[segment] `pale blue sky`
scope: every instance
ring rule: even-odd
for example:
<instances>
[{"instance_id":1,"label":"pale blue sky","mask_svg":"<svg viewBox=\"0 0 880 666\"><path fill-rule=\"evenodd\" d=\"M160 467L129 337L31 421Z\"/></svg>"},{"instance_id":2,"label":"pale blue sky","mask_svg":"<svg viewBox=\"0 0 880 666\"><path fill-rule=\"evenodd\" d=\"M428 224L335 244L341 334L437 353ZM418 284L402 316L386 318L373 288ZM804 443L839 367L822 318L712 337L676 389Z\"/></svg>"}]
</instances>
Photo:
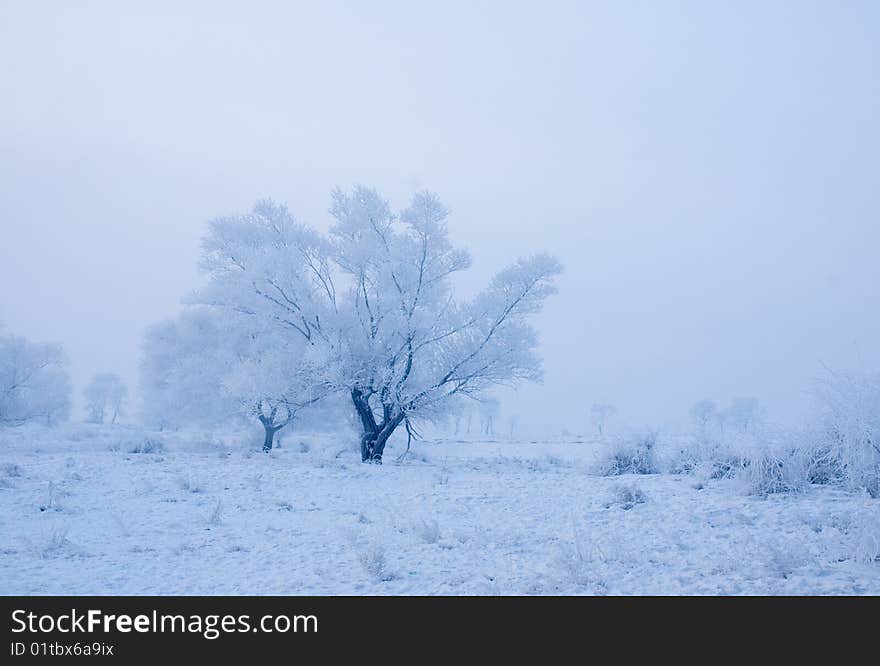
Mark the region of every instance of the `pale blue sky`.
<instances>
[{"instance_id":1,"label":"pale blue sky","mask_svg":"<svg viewBox=\"0 0 880 666\"><path fill-rule=\"evenodd\" d=\"M559 294L540 320L547 372L544 387L521 389L515 403L533 427L584 429L591 401L615 402L626 421L657 424L683 419L694 399L755 395L780 419L793 418L805 403L804 389L821 364L880 367L880 182L880 2L407 2L312 3L2 2L0 8L0 314L6 330L66 344L80 389L91 373L115 369L134 383L142 328L177 311L180 298L197 283L198 239L209 217L244 210L263 195L286 201L304 220L326 226L330 187L360 182L377 186L400 206L414 189L435 189L454 211L450 231L476 257L470 290L516 254L543 249L560 255L567 268Z\"/></svg>"}]
</instances>

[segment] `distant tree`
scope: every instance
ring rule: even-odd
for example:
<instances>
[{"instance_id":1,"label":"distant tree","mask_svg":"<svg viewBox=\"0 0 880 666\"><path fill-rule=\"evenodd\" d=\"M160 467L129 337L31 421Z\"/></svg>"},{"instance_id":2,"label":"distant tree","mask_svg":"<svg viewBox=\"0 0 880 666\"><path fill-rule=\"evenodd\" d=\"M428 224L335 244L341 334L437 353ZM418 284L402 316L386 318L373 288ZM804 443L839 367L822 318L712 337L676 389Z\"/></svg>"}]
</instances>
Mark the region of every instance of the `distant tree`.
<instances>
[{"instance_id":1,"label":"distant tree","mask_svg":"<svg viewBox=\"0 0 880 666\"><path fill-rule=\"evenodd\" d=\"M67 359L60 345L31 342L22 337L9 336L0 338L0 425L20 425L30 422L40 422L53 425L69 417L71 388Z\"/></svg>"},{"instance_id":2,"label":"distant tree","mask_svg":"<svg viewBox=\"0 0 880 666\"><path fill-rule=\"evenodd\" d=\"M610 419L616 415L617 410L613 405L602 403L594 403L591 408L590 415L591 421L597 429L600 436L604 435L604 429Z\"/></svg>"},{"instance_id":3,"label":"distant tree","mask_svg":"<svg viewBox=\"0 0 880 666\"><path fill-rule=\"evenodd\" d=\"M697 429L700 433L705 434L708 430L712 421L716 418L718 411L716 403L707 399L696 402L691 408L690 413L692 419Z\"/></svg>"},{"instance_id":4,"label":"distant tree","mask_svg":"<svg viewBox=\"0 0 880 666\"><path fill-rule=\"evenodd\" d=\"M84 391L87 412L89 421L102 424L108 418L110 423L115 423L118 417L123 414L128 392L127 388L119 376L114 373L101 373L95 375Z\"/></svg>"},{"instance_id":5,"label":"distant tree","mask_svg":"<svg viewBox=\"0 0 880 666\"><path fill-rule=\"evenodd\" d=\"M478 404L481 426L481 435L490 436L494 434L494 420L500 410L500 404L496 398L490 397L485 397L480 400Z\"/></svg>"},{"instance_id":6,"label":"distant tree","mask_svg":"<svg viewBox=\"0 0 880 666\"><path fill-rule=\"evenodd\" d=\"M725 423L729 423L733 427L740 432L747 432L753 429L755 425L759 422L762 416L762 409L758 400L754 398L735 398L725 412Z\"/></svg>"},{"instance_id":7,"label":"distant tree","mask_svg":"<svg viewBox=\"0 0 880 666\"><path fill-rule=\"evenodd\" d=\"M514 433L518 424L519 418L519 414L511 414L508 418L508 437L512 440L514 436Z\"/></svg>"},{"instance_id":8,"label":"distant tree","mask_svg":"<svg viewBox=\"0 0 880 666\"><path fill-rule=\"evenodd\" d=\"M146 330L142 350L140 370L140 391L143 402L143 419L148 425L162 429L179 427L188 424L207 424L227 421L237 415L237 403L222 391L222 380L229 357L221 353L226 347L226 330L222 319L205 309L191 309L175 320L170 320L151 326Z\"/></svg>"}]
</instances>

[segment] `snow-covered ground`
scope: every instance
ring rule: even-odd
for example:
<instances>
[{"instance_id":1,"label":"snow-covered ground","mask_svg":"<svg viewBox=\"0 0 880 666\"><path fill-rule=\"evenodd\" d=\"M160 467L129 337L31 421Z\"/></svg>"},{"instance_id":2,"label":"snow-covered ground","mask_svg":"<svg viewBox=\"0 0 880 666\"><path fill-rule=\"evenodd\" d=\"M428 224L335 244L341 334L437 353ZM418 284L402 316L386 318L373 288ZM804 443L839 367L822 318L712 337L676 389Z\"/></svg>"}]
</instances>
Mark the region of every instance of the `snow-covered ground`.
<instances>
[{"instance_id":1,"label":"snow-covered ground","mask_svg":"<svg viewBox=\"0 0 880 666\"><path fill-rule=\"evenodd\" d=\"M282 448L264 456L241 436L210 434L155 434L164 451L144 447L145 432L127 428L71 425L59 430L13 429L0 432L0 594L864 594L880 594L880 563L865 557L880 538L880 501L824 487L766 498L748 496L739 482L668 474L603 478L595 474L595 443L420 441L406 462L395 463L400 444L392 445L383 467L361 464L348 435L285 434Z\"/></svg>"}]
</instances>

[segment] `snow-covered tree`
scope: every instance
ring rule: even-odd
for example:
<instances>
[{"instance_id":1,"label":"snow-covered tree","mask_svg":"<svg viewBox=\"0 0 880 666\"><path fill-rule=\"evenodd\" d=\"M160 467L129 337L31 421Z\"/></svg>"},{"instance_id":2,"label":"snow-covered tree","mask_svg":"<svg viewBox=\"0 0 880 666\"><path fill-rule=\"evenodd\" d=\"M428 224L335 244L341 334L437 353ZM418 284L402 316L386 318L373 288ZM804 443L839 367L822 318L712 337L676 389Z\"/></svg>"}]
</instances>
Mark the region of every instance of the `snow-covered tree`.
<instances>
[{"instance_id":1,"label":"snow-covered tree","mask_svg":"<svg viewBox=\"0 0 880 666\"><path fill-rule=\"evenodd\" d=\"M414 419L444 418L461 398L475 397L494 385L541 378L535 333L528 320L555 289L552 282L561 269L557 260L544 254L517 261L496 276L485 291L469 302L457 303L452 293L451 276L471 265L467 253L451 246L446 227L447 209L430 193L416 194L409 207L395 215L376 191L358 186L350 193L334 191L331 212L336 221L327 240L297 223L284 207L262 201L249 215L215 220L205 241L204 267L211 273L211 283L194 300L267 322L329 355L339 363L334 385L348 393L361 425L362 460L380 462L388 439L402 424L411 436Z\"/></svg>"},{"instance_id":2,"label":"snow-covered tree","mask_svg":"<svg viewBox=\"0 0 880 666\"><path fill-rule=\"evenodd\" d=\"M0 425L21 425L28 422L39 422L52 425L69 417L71 388L67 359L60 345L31 342L21 337L8 336L0 338Z\"/></svg>"},{"instance_id":3,"label":"snow-covered tree","mask_svg":"<svg viewBox=\"0 0 880 666\"><path fill-rule=\"evenodd\" d=\"M735 398L725 411L723 419L725 424L729 424L739 432L744 433L752 430L757 423L761 420L763 413L760 403L756 398Z\"/></svg>"},{"instance_id":4,"label":"snow-covered tree","mask_svg":"<svg viewBox=\"0 0 880 666\"><path fill-rule=\"evenodd\" d=\"M141 368L146 420L163 427L194 423L209 425L237 419L255 419L264 429L264 450L271 450L276 433L292 422L301 410L315 403L330 392L330 384L323 378L327 360L317 357L318 350L306 344L298 337L283 336L275 327L259 328L255 319L206 308L190 308L177 319L157 325L147 331Z\"/></svg>"},{"instance_id":5,"label":"snow-covered tree","mask_svg":"<svg viewBox=\"0 0 880 666\"><path fill-rule=\"evenodd\" d=\"M111 423L115 423L118 417L124 413L125 403L128 394L128 390L121 378L114 373L100 373L95 375L84 391L85 402L89 420L94 423L104 423L106 419Z\"/></svg>"},{"instance_id":6,"label":"snow-covered tree","mask_svg":"<svg viewBox=\"0 0 880 666\"><path fill-rule=\"evenodd\" d=\"M140 391L143 402L143 419L148 425L162 429L177 427L190 423L204 424L222 422L236 415L237 404L220 390L225 364L229 359L224 353L227 329L222 318L207 310L193 308L176 319L154 325L147 329L142 347L140 371Z\"/></svg>"},{"instance_id":7,"label":"snow-covered tree","mask_svg":"<svg viewBox=\"0 0 880 666\"><path fill-rule=\"evenodd\" d=\"M481 434L488 436L494 435L495 420L500 410L501 406L497 398L487 396L478 400L478 407L481 424Z\"/></svg>"},{"instance_id":8,"label":"snow-covered tree","mask_svg":"<svg viewBox=\"0 0 880 666\"><path fill-rule=\"evenodd\" d=\"M702 435L706 435L713 420L717 417L718 409L716 403L706 398L695 403L690 410L691 417L698 431Z\"/></svg>"},{"instance_id":9,"label":"snow-covered tree","mask_svg":"<svg viewBox=\"0 0 880 666\"><path fill-rule=\"evenodd\" d=\"M256 418L264 428L264 451L271 451L275 434L294 421L302 410L315 404L333 391L334 386L329 379L330 362L323 354L322 348L306 344L295 337L284 336L271 328L256 332L250 332L239 341L235 362L222 382L224 392L235 399L242 414Z\"/></svg>"},{"instance_id":10,"label":"snow-covered tree","mask_svg":"<svg viewBox=\"0 0 880 666\"><path fill-rule=\"evenodd\" d=\"M610 419L616 415L617 411L613 405L602 403L594 403L591 407L590 415L591 421L597 429L599 435L602 436L604 432L604 429Z\"/></svg>"},{"instance_id":11,"label":"snow-covered tree","mask_svg":"<svg viewBox=\"0 0 880 666\"><path fill-rule=\"evenodd\" d=\"M513 441L514 434L519 421L519 415L514 413L509 415L507 420L508 430L508 438Z\"/></svg>"}]
</instances>

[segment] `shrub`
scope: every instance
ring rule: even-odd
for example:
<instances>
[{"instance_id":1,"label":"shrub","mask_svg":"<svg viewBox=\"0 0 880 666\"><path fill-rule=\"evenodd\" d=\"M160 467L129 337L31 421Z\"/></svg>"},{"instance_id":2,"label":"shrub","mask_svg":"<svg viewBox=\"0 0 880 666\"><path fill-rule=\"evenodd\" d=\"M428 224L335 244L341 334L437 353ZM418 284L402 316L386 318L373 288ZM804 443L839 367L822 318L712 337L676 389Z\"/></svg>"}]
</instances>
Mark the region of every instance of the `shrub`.
<instances>
[{"instance_id":1,"label":"shrub","mask_svg":"<svg viewBox=\"0 0 880 666\"><path fill-rule=\"evenodd\" d=\"M820 485L842 485L846 479L846 466L838 449L827 445L812 446L806 445L802 449L806 479L808 483Z\"/></svg>"},{"instance_id":2,"label":"shrub","mask_svg":"<svg viewBox=\"0 0 880 666\"><path fill-rule=\"evenodd\" d=\"M746 469L750 466L750 460L740 455L729 452L720 452L714 458L708 461L708 468L707 472L708 478L715 480L722 479L729 479L733 478L740 472Z\"/></svg>"},{"instance_id":3,"label":"shrub","mask_svg":"<svg viewBox=\"0 0 880 666\"><path fill-rule=\"evenodd\" d=\"M749 464L744 451L762 449L766 444L766 432L759 435L752 433L723 433L709 434L701 432L693 436L692 440L679 448L671 457L667 458L665 467L672 474L697 474L706 479L725 479L732 478ZM761 438L761 442L756 441L757 436Z\"/></svg>"},{"instance_id":4,"label":"shrub","mask_svg":"<svg viewBox=\"0 0 880 666\"><path fill-rule=\"evenodd\" d=\"M824 459L830 464L816 468L818 472L827 471L829 479L839 478L843 485L851 489L864 489L872 498L880 497L880 374L856 373L837 373L829 370L816 384L815 394L819 402L821 417L817 451L825 451ZM820 472L816 478L824 478Z\"/></svg>"},{"instance_id":5,"label":"shrub","mask_svg":"<svg viewBox=\"0 0 880 666\"><path fill-rule=\"evenodd\" d=\"M618 439L609 444L605 452L605 457L601 464L601 472L606 476L616 476L626 474L654 474L659 472L655 454L656 444L656 433L652 432L632 439Z\"/></svg>"},{"instance_id":6,"label":"shrub","mask_svg":"<svg viewBox=\"0 0 880 666\"><path fill-rule=\"evenodd\" d=\"M51 530L40 549L40 557L45 558L49 558L60 554L69 544L69 540L67 539L68 527L58 527Z\"/></svg>"},{"instance_id":7,"label":"shrub","mask_svg":"<svg viewBox=\"0 0 880 666\"><path fill-rule=\"evenodd\" d=\"M129 453L136 454L160 454L165 452L165 446L163 442L157 439L147 437L142 440L134 443L128 450Z\"/></svg>"},{"instance_id":8,"label":"shrub","mask_svg":"<svg viewBox=\"0 0 880 666\"><path fill-rule=\"evenodd\" d=\"M856 516L849 530L854 538L852 555L853 559L859 562L868 564L880 561L880 506L876 506L876 502L868 500Z\"/></svg>"},{"instance_id":9,"label":"shrub","mask_svg":"<svg viewBox=\"0 0 880 666\"><path fill-rule=\"evenodd\" d=\"M787 450L779 453L763 452L750 459L743 467L749 494L761 496L767 496L771 494L795 492L803 488L806 478L802 458L797 450Z\"/></svg>"},{"instance_id":10,"label":"shrub","mask_svg":"<svg viewBox=\"0 0 880 666\"><path fill-rule=\"evenodd\" d=\"M612 500L606 506L606 508L616 505L625 510L629 510L639 504L647 502L647 495L633 484L623 485L625 484L618 484L613 487L612 492Z\"/></svg>"},{"instance_id":11,"label":"shrub","mask_svg":"<svg viewBox=\"0 0 880 666\"><path fill-rule=\"evenodd\" d=\"M384 548L378 544L366 543L359 546L357 553L358 559L361 564L368 575L375 580L380 582L389 580L393 577L388 573Z\"/></svg>"}]
</instances>

